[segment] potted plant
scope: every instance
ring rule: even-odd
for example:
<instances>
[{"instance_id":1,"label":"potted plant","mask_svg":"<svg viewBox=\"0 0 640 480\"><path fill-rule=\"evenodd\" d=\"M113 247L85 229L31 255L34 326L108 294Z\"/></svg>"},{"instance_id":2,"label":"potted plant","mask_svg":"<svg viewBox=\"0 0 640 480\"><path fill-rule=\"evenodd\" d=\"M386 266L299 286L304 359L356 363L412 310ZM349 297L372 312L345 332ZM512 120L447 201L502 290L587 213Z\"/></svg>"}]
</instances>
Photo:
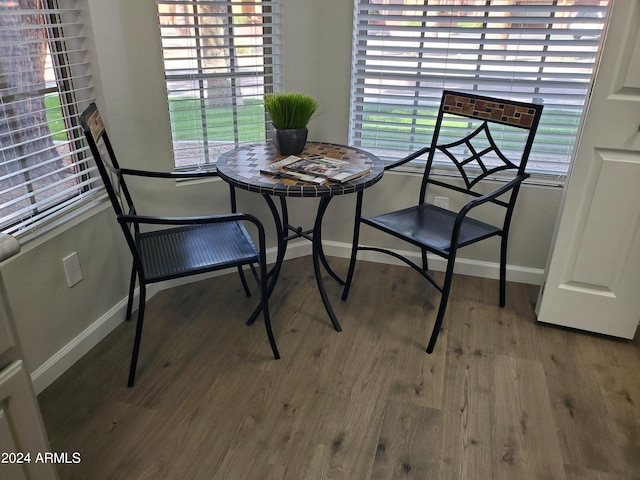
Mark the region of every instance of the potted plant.
<instances>
[{"instance_id":1,"label":"potted plant","mask_svg":"<svg viewBox=\"0 0 640 480\"><path fill-rule=\"evenodd\" d=\"M307 138L308 132L307 125L318 106L316 99L310 96L298 93L275 93L265 95L264 100L265 107L271 118L272 124L272 142L277 150L282 155L297 155L303 151Z\"/></svg>"}]
</instances>

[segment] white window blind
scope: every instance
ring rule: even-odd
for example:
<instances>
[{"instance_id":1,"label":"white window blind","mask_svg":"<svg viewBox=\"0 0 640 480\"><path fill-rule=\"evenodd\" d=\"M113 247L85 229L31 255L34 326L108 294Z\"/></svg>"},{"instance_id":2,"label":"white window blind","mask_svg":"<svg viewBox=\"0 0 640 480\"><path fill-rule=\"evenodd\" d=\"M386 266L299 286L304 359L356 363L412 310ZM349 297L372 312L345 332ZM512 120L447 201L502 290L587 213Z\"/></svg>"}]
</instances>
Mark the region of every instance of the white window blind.
<instances>
[{"instance_id":1,"label":"white window blind","mask_svg":"<svg viewBox=\"0 0 640 480\"><path fill-rule=\"evenodd\" d=\"M428 144L443 88L474 92L478 94L544 104L545 108L527 170L531 173L563 177L567 173L596 62L607 10L608 1L578 0L355 0L352 100L350 128L350 144L365 148L388 160L398 159ZM464 129L464 124L449 126Z\"/></svg>"},{"instance_id":2,"label":"white window blind","mask_svg":"<svg viewBox=\"0 0 640 480\"><path fill-rule=\"evenodd\" d=\"M273 92L278 70L277 0L240 0L158 0L157 5L175 161L176 167L214 164L219 155L243 143L264 141L266 117L263 101L263 94Z\"/></svg>"},{"instance_id":3,"label":"white window blind","mask_svg":"<svg viewBox=\"0 0 640 480\"><path fill-rule=\"evenodd\" d=\"M79 114L91 99L91 79L85 53L82 26L79 21L80 12L73 8L74 2L34 0L13 0L0 3L0 231L19 234L28 231L85 200L94 196L103 189L77 120Z\"/></svg>"}]
</instances>

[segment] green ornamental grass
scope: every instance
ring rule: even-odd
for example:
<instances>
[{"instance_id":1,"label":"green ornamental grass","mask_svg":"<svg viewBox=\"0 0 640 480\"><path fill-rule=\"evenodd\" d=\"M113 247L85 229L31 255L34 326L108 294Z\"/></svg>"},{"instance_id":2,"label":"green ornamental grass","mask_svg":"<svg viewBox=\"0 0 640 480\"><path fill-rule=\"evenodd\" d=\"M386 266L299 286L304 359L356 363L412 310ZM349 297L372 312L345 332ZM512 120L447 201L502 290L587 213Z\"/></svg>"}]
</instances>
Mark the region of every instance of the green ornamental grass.
<instances>
[{"instance_id":1,"label":"green ornamental grass","mask_svg":"<svg viewBox=\"0 0 640 480\"><path fill-rule=\"evenodd\" d=\"M305 128L318 107L316 99L310 96L298 93L276 93L266 95L264 98L265 107L269 114L275 128L279 130Z\"/></svg>"}]
</instances>

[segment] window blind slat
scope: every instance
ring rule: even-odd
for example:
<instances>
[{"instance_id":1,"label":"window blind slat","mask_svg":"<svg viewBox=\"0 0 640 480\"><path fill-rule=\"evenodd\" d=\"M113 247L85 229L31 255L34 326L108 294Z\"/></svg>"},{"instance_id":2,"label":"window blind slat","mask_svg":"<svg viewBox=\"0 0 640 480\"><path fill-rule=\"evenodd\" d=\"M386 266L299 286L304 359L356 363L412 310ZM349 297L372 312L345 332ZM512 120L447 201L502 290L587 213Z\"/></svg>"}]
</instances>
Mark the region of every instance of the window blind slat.
<instances>
[{"instance_id":1,"label":"window blind slat","mask_svg":"<svg viewBox=\"0 0 640 480\"><path fill-rule=\"evenodd\" d=\"M33 199L42 198L37 201L30 202L31 209L37 209L49 203L54 199L59 197L63 197L71 191L75 191L84 185L88 185L96 181L89 178L85 179L81 179L77 182L70 182L70 179L64 178L53 182L49 181L49 175L36 177L31 180L33 184L43 184L43 186L22 196L19 196L1 206L3 207L18 203L27 199ZM53 172L55 174L63 174L65 169L59 169ZM59 186L71 185L60 191ZM48 192L54 192L50 195L42 195Z\"/></svg>"},{"instance_id":2,"label":"window blind slat","mask_svg":"<svg viewBox=\"0 0 640 480\"><path fill-rule=\"evenodd\" d=\"M31 165L31 166L23 168L19 168L7 175L0 176L0 180L2 180L40 169L49 165L60 165L64 161L68 160L68 156L59 154L56 152L54 157L51 158L46 161ZM71 167L77 169L80 167L84 168L87 163L85 160L79 160L75 161L68 161L65 169ZM20 165L21 160L15 160L12 162L6 162L2 164L5 166L11 166L13 162L13 165L16 169L16 165ZM71 144L58 145L58 148L70 148ZM34 152L34 154L44 153L44 151L39 152Z\"/></svg>"}]
</instances>

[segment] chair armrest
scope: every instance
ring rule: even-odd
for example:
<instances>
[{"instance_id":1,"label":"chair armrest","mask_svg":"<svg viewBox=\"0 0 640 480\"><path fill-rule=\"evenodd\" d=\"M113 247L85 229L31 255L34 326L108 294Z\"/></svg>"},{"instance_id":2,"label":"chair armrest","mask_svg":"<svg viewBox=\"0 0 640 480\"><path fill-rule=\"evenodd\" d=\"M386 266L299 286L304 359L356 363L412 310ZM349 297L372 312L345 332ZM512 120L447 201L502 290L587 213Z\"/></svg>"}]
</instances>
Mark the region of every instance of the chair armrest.
<instances>
[{"instance_id":1,"label":"chair armrest","mask_svg":"<svg viewBox=\"0 0 640 480\"><path fill-rule=\"evenodd\" d=\"M469 210L488 202L494 200L519 185L531 175L525 173L520 175L519 175L501 187L487 194L481 196L470 201L461 209L459 214L464 212L463 216L467 214Z\"/></svg>"},{"instance_id":2,"label":"chair armrest","mask_svg":"<svg viewBox=\"0 0 640 480\"><path fill-rule=\"evenodd\" d=\"M173 217L167 217L124 214L118 216L118 222L123 223L157 225L176 225L174 226L193 224L211 224L232 221L241 221L245 220L254 223L258 222L257 218L252 215L241 213L230 213L226 214L203 216Z\"/></svg>"},{"instance_id":3,"label":"chair armrest","mask_svg":"<svg viewBox=\"0 0 640 480\"><path fill-rule=\"evenodd\" d=\"M391 164L385 165L384 168L385 171L390 170L397 167L409 162L429 152L432 149L429 147L425 147Z\"/></svg>"},{"instance_id":4,"label":"chair armrest","mask_svg":"<svg viewBox=\"0 0 640 480\"><path fill-rule=\"evenodd\" d=\"M218 176L218 172L214 170L180 171L167 172L138 170L134 169L121 168L118 172L122 175L156 178L172 178L176 179L185 178L197 178L216 177Z\"/></svg>"},{"instance_id":5,"label":"chair armrest","mask_svg":"<svg viewBox=\"0 0 640 480\"><path fill-rule=\"evenodd\" d=\"M501 187L489 193L476 198L470 201L461 208L456 217L456 218L452 235L452 241L456 240L463 220L472 209L495 199L512 189L517 187L531 175L524 173L519 175Z\"/></svg>"}]
</instances>

